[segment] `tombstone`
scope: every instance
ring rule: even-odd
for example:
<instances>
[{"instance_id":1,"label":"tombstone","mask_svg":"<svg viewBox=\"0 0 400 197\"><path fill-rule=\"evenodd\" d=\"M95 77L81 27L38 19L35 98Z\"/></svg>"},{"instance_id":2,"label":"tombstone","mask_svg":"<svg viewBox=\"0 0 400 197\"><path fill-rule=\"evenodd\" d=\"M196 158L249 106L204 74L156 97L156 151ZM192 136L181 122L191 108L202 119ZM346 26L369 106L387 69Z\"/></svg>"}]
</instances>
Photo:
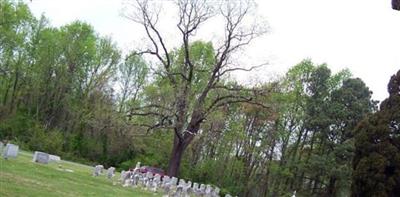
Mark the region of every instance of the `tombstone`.
<instances>
[{"instance_id":1,"label":"tombstone","mask_svg":"<svg viewBox=\"0 0 400 197\"><path fill-rule=\"evenodd\" d=\"M173 185L177 185L178 181L178 178L174 177L172 177L171 180L171 184Z\"/></svg>"},{"instance_id":2,"label":"tombstone","mask_svg":"<svg viewBox=\"0 0 400 197\"><path fill-rule=\"evenodd\" d=\"M186 183L184 179L180 179L176 188L176 193L178 196L182 196L181 195L183 191L184 186L185 188Z\"/></svg>"},{"instance_id":3,"label":"tombstone","mask_svg":"<svg viewBox=\"0 0 400 197\"><path fill-rule=\"evenodd\" d=\"M97 165L94 167L94 171L93 176L97 176L101 175L104 168L104 166L102 165Z\"/></svg>"},{"instance_id":4,"label":"tombstone","mask_svg":"<svg viewBox=\"0 0 400 197\"><path fill-rule=\"evenodd\" d=\"M163 189L164 193L168 193L169 191L170 180L171 180L169 176L166 175L162 177L161 184L160 188Z\"/></svg>"},{"instance_id":5,"label":"tombstone","mask_svg":"<svg viewBox=\"0 0 400 197\"><path fill-rule=\"evenodd\" d=\"M134 187L138 185L139 185L140 180L140 176L142 176L138 173L134 173L132 182L132 186L134 186Z\"/></svg>"},{"instance_id":6,"label":"tombstone","mask_svg":"<svg viewBox=\"0 0 400 197\"><path fill-rule=\"evenodd\" d=\"M212 194L212 197L219 197L220 189L219 187L215 187L215 188Z\"/></svg>"},{"instance_id":7,"label":"tombstone","mask_svg":"<svg viewBox=\"0 0 400 197\"><path fill-rule=\"evenodd\" d=\"M210 185L206 185L205 194L206 197L211 197L213 190L212 186Z\"/></svg>"},{"instance_id":8,"label":"tombstone","mask_svg":"<svg viewBox=\"0 0 400 197\"><path fill-rule=\"evenodd\" d=\"M192 182L190 181L188 181L183 188L183 196L190 196L190 195L192 192L192 187L191 189L192 185Z\"/></svg>"},{"instance_id":9,"label":"tombstone","mask_svg":"<svg viewBox=\"0 0 400 197\"><path fill-rule=\"evenodd\" d=\"M226 194L225 197L233 197L229 194Z\"/></svg>"},{"instance_id":10,"label":"tombstone","mask_svg":"<svg viewBox=\"0 0 400 197\"><path fill-rule=\"evenodd\" d=\"M107 178L110 179L115 175L115 168L113 167L111 167L107 169Z\"/></svg>"},{"instance_id":11,"label":"tombstone","mask_svg":"<svg viewBox=\"0 0 400 197\"><path fill-rule=\"evenodd\" d=\"M161 176L160 174L156 174L154 177L152 187L152 189L155 193L161 184Z\"/></svg>"},{"instance_id":12,"label":"tombstone","mask_svg":"<svg viewBox=\"0 0 400 197\"><path fill-rule=\"evenodd\" d=\"M184 179L179 179L178 185L184 186L186 183Z\"/></svg>"},{"instance_id":13,"label":"tombstone","mask_svg":"<svg viewBox=\"0 0 400 197\"><path fill-rule=\"evenodd\" d=\"M33 157L33 162L41 163L43 164L47 164L49 163L50 155L46 153L38 151L35 151Z\"/></svg>"},{"instance_id":14,"label":"tombstone","mask_svg":"<svg viewBox=\"0 0 400 197\"><path fill-rule=\"evenodd\" d=\"M57 163L61 161L61 160L60 156L55 155L51 155L50 153L49 158L49 162L57 162Z\"/></svg>"},{"instance_id":15,"label":"tombstone","mask_svg":"<svg viewBox=\"0 0 400 197\"><path fill-rule=\"evenodd\" d=\"M19 146L12 144L7 144L5 148L4 149L3 154L3 158L5 159L12 158L16 158L18 155L19 150Z\"/></svg>"},{"instance_id":16,"label":"tombstone","mask_svg":"<svg viewBox=\"0 0 400 197\"><path fill-rule=\"evenodd\" d=\"M169 178L168 176L169 180L166 184L165 182L164 188L164 192L169 196L170 196L170 193L174 191L175 191L177 182L178 182L178 178L174 177Z\"/></svg>"},{"instance_id":17,"label":"tombstone","mask_svg":"<svg viewBox=\"0 0 400 197\"><path fill-rule=\"evenodd\" d=\"M141 162L137 162L136 167L135 165L135 170L140 168Z\"/></svg>"},{"instance_id":18,"label":"tombstone","mask_svg":"<svg viewBox=\"0 0 400 197\"><path fill-rule=\"evenodd\" d=\"M124 184L123 180L124 181L127 175L127 172L124 170L122 170L120 174L120 179Z\"/></svg>"},{"instance_id":19,"label":"tombstone","mask_svg":"<svg viewBox=\"0 0 400 197\"><path fill-rule=\"evenodd\" d=\"M196 182L194 182L193 185L192 190L195 195L197 195L197 194L199 191L199 184Z\"/></svg>"},{"instance_id":20,"label":"tombstone","mask_svg":"<svg viewBox=\"0 0 400 197\"><path fill-rule=\"evenodd\" d=\"M203 196L205 195L206 186L203 184L201 184L199 190L198 191L198 195Z\"/></svg>"}]
</instances>

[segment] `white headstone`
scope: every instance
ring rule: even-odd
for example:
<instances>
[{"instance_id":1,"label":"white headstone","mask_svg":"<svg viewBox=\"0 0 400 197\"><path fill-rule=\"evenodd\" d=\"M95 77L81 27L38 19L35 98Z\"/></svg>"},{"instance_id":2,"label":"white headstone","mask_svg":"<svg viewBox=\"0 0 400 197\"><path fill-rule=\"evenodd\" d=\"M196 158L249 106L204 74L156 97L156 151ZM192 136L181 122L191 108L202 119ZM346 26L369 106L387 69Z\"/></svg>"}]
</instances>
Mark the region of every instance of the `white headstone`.
<instances>
[{"instance_id":1,"label":"white headstone","mask_svg":"<svg viewBox=\"0 0 400 197\"><path fill-rule=\"evenodd\" d=\"M120 174L120 180L124 181L127 175L127 172L124 170L122 170Z\"/></svg>"},{"instance_id":2,"label":"white headstone","mask_svg":"<svg viewBox=\"0 0 400 197\"><path fill-rule=\"evenodd\" d=\"M44 164L48 164L50 156L49 154L43 152L37 151L35 151L33 157L33 162L35 162Z\"/></svg>"},{"instance_id":3,"label":"white headstone","mask_svg":"<svg viewBox=\"0 0 400 197\"><path fill-rule=\"evenodd\" d=\"M199 191L198 189L198 194L201 195L205 195L205 192L206 188L204 184L201 184L200 187Z\"/></svg>"},{"instance_id":4,"label":"white headstone","mask_svg":"<svg viewBox=\"0 0 400 197\"><path fill-rule=\"evenodd\" d=\"M193 188L196 189L198 189L198 185L199 186L197 182L194 182L193 184Z\"/></svg>"},{"instance_id":5,"label":"white headstone","mask_svg":"<svg viewBox=\"0 0 400 197\"><path fill-rule=\"evenodd\" d=\"M184 186L186 183L184 179L180 179L178 185Z\"/></svg>"},{"instance_id":6,"label":"white headstone","mask_svg":"<svg viewBox=\"0 0 400 197\"><path fill-rule=\"evenodd\" d=\"M104 168L104 166L102 165L96 165L94 168L93 176L97 176L101 175Z\"/></svg>"},{"instance_id":7,"label":"white headstone","mask_svg":"<svg viewBox=\"0 0 400 197\"><path fill-rule=\"evenodd\" d=\"M110 167L109 169L108 167L107 174L107 178L111 179L114 175L115 173L115 167Z\"/></svg>"},{"instance_id":8,"label":"white headstone","mask_svg":"<svg viewBox=\"0 0 400 197\"><path fill-rule=\"evenodd\" d=\"M51 155L50 153L49 158L49 162L60 162L61 160L60 156L55 155Z\"/></svg>"},{"instance_id":9,"label":"white headstone","mask_svg":"<svg viewBox=\"0 0 400 197\"><path fill-rule=\"evenodd\" d=\"M135 165L135 169L139 169L141 164L141 162L137 162L136 167Z\"/></svg>"},{"instance_id":10,"label":"white headstone","mask_svg":"<svg viewBox=\"0 0 400 197\"><path fill-rule=\"evenodd\" d=\"M206 185L206 187L205 191L206 197L211 197L213 190L212 186L210 185Z\"/></svg>"},{"instance_id":11,"label":"white headstone","mask_svg":"<svg viewBox=\"0 0 400 197\"><path fill-rule=\"evenodd\" d=\"M3 154L3 158L7 159L10 158L16 158L18 155L19 150L19 146L12 144L7 144L5 148L4 149Z\"/></svg>"},{"instance_id":12,"label":"white headstone","mask_svg":"<svg viewBox=\"0 0 400 197\"><path fill-rule=\"evenodd\" d=\"M171 179L171 184L173 185L177 185L178 179L179 178L173 177Z\"/></svg>"}]
</instances>

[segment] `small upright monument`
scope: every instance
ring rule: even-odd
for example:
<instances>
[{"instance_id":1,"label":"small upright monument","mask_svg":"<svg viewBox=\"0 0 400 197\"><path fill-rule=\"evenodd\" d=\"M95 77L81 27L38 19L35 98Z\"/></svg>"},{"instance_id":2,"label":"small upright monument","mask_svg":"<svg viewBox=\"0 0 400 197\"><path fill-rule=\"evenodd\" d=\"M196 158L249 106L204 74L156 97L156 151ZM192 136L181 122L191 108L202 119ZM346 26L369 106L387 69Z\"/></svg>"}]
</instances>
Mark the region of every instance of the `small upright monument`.
<instances>
[{"instance_id":1,"label":"small upright monument","mask_svg":"<svg viewBox=\"0 0 400 197\"><path fill-rule=\"evenodd\" d=\"M4 149L3 154L3 158L5 159L12 158L16 158L18 156L19 150L19 146L12 144L8 143Z\"/></svg>"},{"instance_id":2,"label":"small upright monument","mask_svg":"<svg viewBox=\"0 0 400 197\"><path fill-rule=\"evenodd\" d=\"M50 159L50 155L46 153L38 151L35 151L33 157L33 162L41 163L44 164L48 164Z\"/></svg>"}]
</instances>

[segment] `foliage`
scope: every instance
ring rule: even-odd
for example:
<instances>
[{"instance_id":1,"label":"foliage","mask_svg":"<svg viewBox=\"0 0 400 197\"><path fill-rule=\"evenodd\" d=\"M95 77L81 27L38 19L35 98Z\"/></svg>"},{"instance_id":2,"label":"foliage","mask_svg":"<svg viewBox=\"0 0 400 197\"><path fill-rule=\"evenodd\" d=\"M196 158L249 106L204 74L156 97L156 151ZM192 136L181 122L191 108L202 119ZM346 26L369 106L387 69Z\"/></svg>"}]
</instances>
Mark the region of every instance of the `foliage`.
<instances>
[{"instance_id":1,"label":"foliage","mask_svg":"<svg viewBox=\"0 0 400 197\"><path fill-rule=\"evenodd\" d=\"M352 196L396 196L400 191L400 135L400 86L400 70L392 76L388 85L389 98L383 101L380 106L380 110L376 113L363 120L356 128L355 147L355 156L353 162L354 173L353 173Z\"/></svg>"},{"instance_id":2,"label":"foliage","mask_svg":"<svg viewBox=\"0 0 400 197\"><path fill-rule=\"evenodd\" d=\"M244 69L235 65L232 51L252 40L248 35L258 36L257 32L241 33L230 23L225 27L232 37L221 48L211 41L193 41L188 39L193 35L181 23L183 42L180 47L165 51L148 17L143 25L151 32L150 37L155 38L160 62L156 63L143 54L158 54L151 48L147 51L132 51L124 56L111 38L98 35L90 24L78 21L59 27L51 27L44 16L36 20L25 4L8 0L0 0L0 139L10 140L29 150L40 150L59 155L64 158L91 164L97 163L126 170L132 167L139 161L144 165L157 166L167 171L171 165L180 166L179 177L194 182L216 185L225 193L242 196L291 196L295 190L299 196L348 196L351 190L350 185L353 180L353 189L365 186L364 178L370 178L368 190L375 185L382 187L376 191L383 195L397 190L397 159L398 145L396 139L398 127L398 79L394 76L389 86L390 97L381 104L381 110L377 112L376 102L371 99L371 92L361 79L352 77L348 69L333 73L326 64L318 65L307 59L294 66L278 80L256 85L244 86L229 77L228 72ZM230 2L239 14L244 15L242 7ZM227 19L241 23L240 19L226 14ZM357 189L362 196L373 191ZM366 174L370 168L382 173ZM384 184L378 184L378 179L389 180ZM197 6L201 5L179 4L178 6Z\"/></svg>"}]
</instances>

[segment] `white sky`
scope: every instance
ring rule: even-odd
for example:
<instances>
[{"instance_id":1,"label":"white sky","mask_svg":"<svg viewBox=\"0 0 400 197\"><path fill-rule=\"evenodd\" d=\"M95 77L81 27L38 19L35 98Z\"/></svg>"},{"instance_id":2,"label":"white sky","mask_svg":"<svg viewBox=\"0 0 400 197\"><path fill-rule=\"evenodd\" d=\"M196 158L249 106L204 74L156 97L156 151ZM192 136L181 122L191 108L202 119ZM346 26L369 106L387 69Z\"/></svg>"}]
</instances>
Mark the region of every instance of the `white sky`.
<instances>
[{"instance_id":1,"label":"white sky","mask_svg":"<svg viewBox=\"0 0 400 197\"><path fill-rule=\"evenodd\" d=\"M270 32L265 36L259 39L244 52L254 62L268 60L270 64L261 70L248 74L243 73L238 78L250 80L258 79L265 81L277 74L284 74L288 69L306 58L310 58L316 63L326 63L335 72L344 68L349 68L354 77L360 77L374 93L373 98L381 101L388 96L386 87L390 76L400 69L400 11L392 11L390 0L267 0L258 0L258 11L267 21L270 27ZM33 0L27 3L35 15L40 16L43 12L53 26L61 26L76 20L80 20L90 23L102 35L110 35L124 51L133 49L142 41L141 28L120 15L124 0ZM205 29L206 33L214 35L215 27ZM169 28L165 26L166 32L176 27L176 22L172 22ZM175 35L169 31L169 37Z\"/></svg>"}]
</instances>

